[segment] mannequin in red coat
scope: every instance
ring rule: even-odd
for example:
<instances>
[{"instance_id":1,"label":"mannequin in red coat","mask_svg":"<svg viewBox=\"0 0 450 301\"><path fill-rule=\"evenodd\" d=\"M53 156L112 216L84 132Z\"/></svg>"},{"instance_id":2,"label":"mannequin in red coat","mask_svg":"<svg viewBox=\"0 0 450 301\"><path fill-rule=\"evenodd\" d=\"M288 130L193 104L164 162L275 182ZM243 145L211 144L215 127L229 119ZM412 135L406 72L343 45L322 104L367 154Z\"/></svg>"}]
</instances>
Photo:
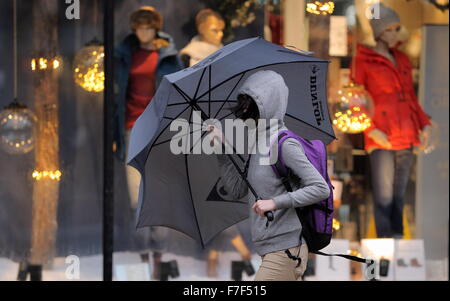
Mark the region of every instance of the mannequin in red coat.
<instances>
[{"instance_id":1,"label":"mannequin in red coat","mask_svg":"<svg viewBox=\"0 0 450 301\"><path fill-rule=\"evenodd\" d=\"M395 47L398 45L398 33L401 27L399 18L396 12L382 4L375 4L379 6L380 18L370 20L376 42L373 49L359 44L355 60L355 70L354 79L356 83L364 85L374 101L375 112L372 118L372 126L364 132L365 140L365 148L370 155L372 186L377 237L392 237L399 238L403 237L403 202L414 157L413 147L425 148L428 143L431 123L429 118L420 107L413 87L412 68L409 58Z\"/></svg>"}]
</instances>

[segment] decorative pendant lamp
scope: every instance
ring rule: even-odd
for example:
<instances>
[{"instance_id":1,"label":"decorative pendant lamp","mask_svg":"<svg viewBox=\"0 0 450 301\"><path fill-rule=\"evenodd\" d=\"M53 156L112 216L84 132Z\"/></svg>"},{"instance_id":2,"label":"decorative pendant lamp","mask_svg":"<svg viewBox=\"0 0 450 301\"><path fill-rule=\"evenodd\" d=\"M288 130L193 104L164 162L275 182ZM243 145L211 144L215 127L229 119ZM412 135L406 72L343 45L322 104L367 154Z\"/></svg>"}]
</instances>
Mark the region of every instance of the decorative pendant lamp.
<instances>
[{"instance_id":1,"label":"decorative pendant lamp","mask_svg":"<svg viewBox=\"0 0 450 301\"><path fill-rule=\"evenodd\" d=\"M365 91L364 86L357 85L352 82L348 85L342 87L338 92L339 97L333 120L333 124L342 132L352 134L360 133L362 132L371 126L372 106L372 101L369 94Z\"/></svg>"},{"instance_id":2,"label":"decorative pendant lamp","mask_svg":"<svg viewBox=\"0 0 450 301\"><path fill-rule=\"evenodd\" d=\"M10 154L24 154L29 152L34 148L35 142L35 132L37 119L34 113L23 104L18 102L17 93L18 76L17 59L17 7L16 0L14 0L14 7L13 26L14 30L13 37L13 55L14 73L13 77L14 91L14 98L12 103L3 108L0 112L0 148L4 151Z\"/></svg>"},{"instance_id":3,"label":"decorative pendant lamp","mask_svg":"<svg viewBox=\"0 0 450 301\"><path fill-rule=\"evenodd\" d=\"M95 93L102 92L104 88L105 75L104 70L104 48L100 41L95 38L91 42L87 43L83 48L78 51L74 61L74 79L76 83L86 91Z\"/></svg>"},{"instance_id":4,"label":"decorative pendant lamp","mask_svg":"<svg viewBox=\"0 0 450 301\"><path fill-rule=\"evenodd\" d=\"M104 90L105 73L104 72L104 47L98 39L94 37L94 39L89 42L81 49L77 52L74 62L73 72L75 84L77 84L85 90L89 92L98 93ZM98 0L95 0L94 5L94 27L97 28L97 16L98 12L97 5Z\"/></svg>"},{"instance_id":5,"label":"decorative pendant lamp","mask_svg":"<svg viewBox=\"0 0 450 301\"><path fill-rule=\"evenodd\" d=\"M321 1L311 0L307 2L306 7L306 11L312 14L319 15L328 15L333 13L335 5L333 1Z\"/></svg>"}]
</instances>

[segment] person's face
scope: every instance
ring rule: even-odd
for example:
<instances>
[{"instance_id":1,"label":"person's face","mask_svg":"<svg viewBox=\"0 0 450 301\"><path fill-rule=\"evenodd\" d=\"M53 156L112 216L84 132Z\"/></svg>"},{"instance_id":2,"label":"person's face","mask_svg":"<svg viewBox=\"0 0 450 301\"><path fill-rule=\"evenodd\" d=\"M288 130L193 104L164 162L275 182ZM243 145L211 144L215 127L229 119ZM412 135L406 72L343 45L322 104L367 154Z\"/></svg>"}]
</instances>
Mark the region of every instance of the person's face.
<instances>
[{"instance_id":1,"label":"person's face","mask_svg":"<svg viewBox=\"0 0 450 301\"><path fill-rule=\"evenodd\" d=\"M381 35L379 39L385 42L388 46L389 47L394 47L398 41L398 34L401 28L401 25L399 24L394 24L385 29L385 30Z\"/></svg>"},{"instance_id":2,"label":"person's face","mask_svg":"<svg viewBox=\"0 0 450 301\"><path fill-rule=\"evenodd\" d=\"M224 22L218 18L214 16L208 16L205 21L199 25L199 27L198 31L202 38L202 40L211 44L219 46L222 42L223 35L223 31L225 26Z\"/></svg>"},{"instance_id":3,"label":"person's face","mask_svg":"<svg viewBox=\"0 0 450 301\"><path fill-rule=\"evenodd\" d=\"M138 25L135 31L136 35L141 43L148 43L152 42L156 35L156 30L149 25Z\"/></svg>"}]
</instances>

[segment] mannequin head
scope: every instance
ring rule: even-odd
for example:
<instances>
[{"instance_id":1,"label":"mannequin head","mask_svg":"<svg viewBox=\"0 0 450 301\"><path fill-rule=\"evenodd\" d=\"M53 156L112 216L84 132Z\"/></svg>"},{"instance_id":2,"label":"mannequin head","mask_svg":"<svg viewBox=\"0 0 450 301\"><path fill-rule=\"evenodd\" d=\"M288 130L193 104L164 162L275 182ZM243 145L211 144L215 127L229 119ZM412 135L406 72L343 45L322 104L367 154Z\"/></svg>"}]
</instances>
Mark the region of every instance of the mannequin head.
<instances>
[{"instance_id":1,"label":"mannequin head","mask_svg":"<svg viewBox=\"0 0 450 301\"><path fill-rule=\"evenodd\" d=\"M138 10L132 13L130 20L130 26L133 32L135 33L141 44L148 44L152 43L156 36L158 32L162 27L163 19L160 13L154 8L150 6L143 6Z\"/></svg>"},{"instance_id":2,"label":"mannequin head","mask_svg":"<svg viewBox=\"0 0 450 301\"><path fill-rule=\"evenodd\" d=\"M203 9L197 14L196 18L196 22L197 30L199 34L202 41L218 46L220 46L222 42L223 35L223 31L225 27L225 23L222 17L216 12L210 9Z\"/></svg>"},{"instance_id":3,"label":"mannequin head","mask_svg":"<svg viewBox=\"0 0 450 301\"><path fill-rule=\"evenodd\" d=\"M397 43L399 39L399 37L398 33L400 32L401 26L400 24L392 24L392 25L385 29L382 33L377 39L377 42L382 42L386 44L389 48L394 47Z\"/></svg>"},{"instance_id":4,"label":"mannequin head","mask_svg":"<svg viewBox=\"0 0 450 301\"><path fill-rule=\"evenodd\" d=\"M370 25L371 25L374 37L377 43L383 43L390 47L395 46L398 41L398 33L401 28L399 15L395 11L381 3L377 3L372 6L371 9L379 14L377 17L370 20Z\"/></svg>"}]
</instances>

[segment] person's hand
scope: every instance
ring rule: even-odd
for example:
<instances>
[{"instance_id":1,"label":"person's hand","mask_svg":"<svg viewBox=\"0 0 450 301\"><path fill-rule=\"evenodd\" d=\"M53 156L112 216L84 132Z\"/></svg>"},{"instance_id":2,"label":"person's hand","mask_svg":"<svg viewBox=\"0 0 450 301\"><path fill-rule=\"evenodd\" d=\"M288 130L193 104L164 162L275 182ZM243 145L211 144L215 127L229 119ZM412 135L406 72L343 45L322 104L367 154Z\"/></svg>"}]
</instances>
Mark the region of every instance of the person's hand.
<instances>
[{"instance_id":1,"label":"person's hand","mask_svg":"<svg viewBox=\"0 0 450 301\"><path fill-rule=\"evenodd\" d=\"M419 149L423 151L425 151L430 145L430 141L432 128L430 125L426 125L422 130L419 135L420 141Z\"/></svg>"},{"instance_id":2,"label":"person's hand","mask_svg":"<svg viewBox=\"0 0 450 301\"><path fill-rule=\"evenodd\" d=\"M212 140L214 147L220 146L225 140L225 138L223 132L213 125L207 125L206 127L206 131L211 132L207 135L209 138L211 142Z\"/></svg>"},{"instance_id":3,"label":"person's hand","mask_svg":"<svg viewBox=\"0 0 450 301\"><path fill-rule=\"evenodd\" d=\"M391 149L392 147L392 146L388 139L387 135L383 132L377 129L373 129L368 133L368 137L375 141L375 142L381 146L386 149Z\"/></svg>"},{"instance_id":4,"label":"person's hand","mask_svg":"<svg viewBox=\"0 0 450 301\"><path fill-rule=\"evenodd\" d=\"M263 217L264 217L265 212L272 211L276 209L275 201L272 199L268 199L270 200L258 200L252 207L252 208L255 212L257 214Z\"/></svg>"}]
</instances>

